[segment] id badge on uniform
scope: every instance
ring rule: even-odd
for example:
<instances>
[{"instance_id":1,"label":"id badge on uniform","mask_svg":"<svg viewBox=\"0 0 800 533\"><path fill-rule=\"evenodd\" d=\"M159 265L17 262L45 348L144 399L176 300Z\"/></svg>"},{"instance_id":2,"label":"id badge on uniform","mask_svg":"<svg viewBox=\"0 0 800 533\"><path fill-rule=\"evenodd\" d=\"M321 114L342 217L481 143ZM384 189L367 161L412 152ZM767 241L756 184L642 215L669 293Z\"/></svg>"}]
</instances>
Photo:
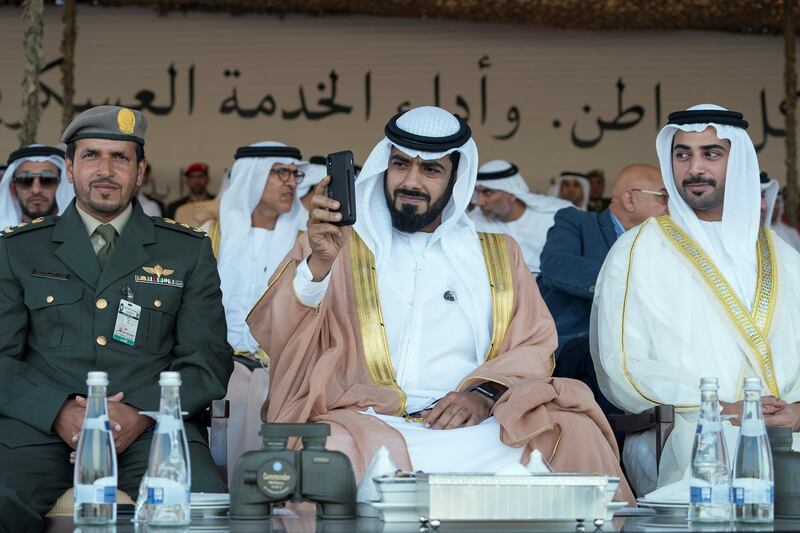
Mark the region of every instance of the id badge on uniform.
<instances>
[{"instance_id":1,"label":"id badge on uniform","mask_svg":"<svg viewBox=\"0 0 800 533\"><path fill-rule=\"evenodd\" d=\"M130 346L134 345L140 317L141 313L141 306L123 299L120 303L113 334L113 339L124 343Z\"/></svg>"}]
</instances>

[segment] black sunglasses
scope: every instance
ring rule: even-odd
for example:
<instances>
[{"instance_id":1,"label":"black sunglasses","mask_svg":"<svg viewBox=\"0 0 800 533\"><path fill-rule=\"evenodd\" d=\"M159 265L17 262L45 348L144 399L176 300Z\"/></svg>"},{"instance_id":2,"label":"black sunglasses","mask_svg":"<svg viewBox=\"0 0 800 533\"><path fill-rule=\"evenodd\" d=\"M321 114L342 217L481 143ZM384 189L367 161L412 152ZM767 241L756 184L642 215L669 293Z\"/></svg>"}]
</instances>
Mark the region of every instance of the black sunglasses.
<instances>
[{"instance_id":1,"label":"black sunglasses","mask_svg":"<svg viewBox=\"0 0 800 533\"><path fill-rule=\"evenodd\" d=\"M50 171L44 170L45 171L31 172L24 171L17 173L13 176L13 182L18 186L25 189L32 187L34 183L34 180L38 178L41 186L45 188L56 187L60 180L59 176Z\"/></svg>"}]
</instances>

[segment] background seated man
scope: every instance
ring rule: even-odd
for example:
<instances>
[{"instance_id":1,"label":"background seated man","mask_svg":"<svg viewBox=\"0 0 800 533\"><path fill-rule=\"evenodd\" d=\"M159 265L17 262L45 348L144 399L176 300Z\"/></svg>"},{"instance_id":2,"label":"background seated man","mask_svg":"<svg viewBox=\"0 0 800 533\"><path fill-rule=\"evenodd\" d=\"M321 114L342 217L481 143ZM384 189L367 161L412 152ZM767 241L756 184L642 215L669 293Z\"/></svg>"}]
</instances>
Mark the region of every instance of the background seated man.
<instances>
[{"instance_id":1,"label":"background seated man","mask_svg":"<svg viewBox=\"0 0 800 533\"><path fill-rule=\"evenodd\" d=\"M549 229L553 224L555 212L571 205L567 201L537 194L531 193L527 184L515 165L504 160L494 160L486 163L480 167L476 187L476 192L473 198L479 208L469 212L479 231L508 234L520 245L527 265L534 276L538 276L540 270L539 259Z\"/></svg>"},{"instance_id":2,"label":"background seated man","mask_svg":"<svg viewBox=\"0 0 800 533\"><path fill-rule=\"evenodd\" d=\"M244 451L260 448L263 441L258 422L260 409L267 396L269 382L267 370L268 357L255 338L251 335L245 320L253 306L266 289L269 279L295 243L301 221L304 227L306 214L296 194L298 185L303 182L305 165L299 150L278 142L266 141L238 148L234 156L235 162L231 170L229 183L221 197L219 215L203 224L202 228L208 232L217 259L227 325L227 338L236 355L233 374L228 385L228 398L231 403L228 456L231 466Z\"/></svg>"},{"instance_id":3,"label":"background seated man","mask_svg":"<svg viewBox=\"0 0 800 533\"><path fill-rule=\"evenodd\" d=\"M14 151L9 155L7 171L0 180L0 230L6 227L29 222L40 217L58 214L65 210L74 196L73 188L66 178L64 160L64 153L62 149L37 144L33 144Z\"/></svg>"},{"instance_id":4,"label":"background seated man","mask_svg":"<svg viewBox=\"0 0 800 533\"><path fill-rule=\"evenodd\" d=\"M599 213L605 210L610 204L611 199L604 197L605 187L606 183L605 178L605 174L603 169L594 169L589 171L586 175L590 185L589 201L587 207L587 211Z\"/></svg>"},{"instance_id":5,"label":"background seated man","mask_svg":"<svg viewBox=\"0 0 800 533\"><path fill-rule=\"evenodd\" d=\"M174 220L176 212L181 206L192 203L212 200L216 197L207 190L210 182L209 169L207 163L193 163L187 167L184 173L184 178L189 194L171 203L166 207L165 216Z\"/></svg>"},{"instance_id":6,"label":"background seated man","mask_svg":"<svg viewBox=\"0 0 800 533\"><path fill-rule=\"evenodd\" d=\"M583 211L587 211L590 195L590 184L586 175L575 171L564 171L553 182L548 192L549 196L565 200L573 204L573 206Z\"/></svg>"}]
</instances>

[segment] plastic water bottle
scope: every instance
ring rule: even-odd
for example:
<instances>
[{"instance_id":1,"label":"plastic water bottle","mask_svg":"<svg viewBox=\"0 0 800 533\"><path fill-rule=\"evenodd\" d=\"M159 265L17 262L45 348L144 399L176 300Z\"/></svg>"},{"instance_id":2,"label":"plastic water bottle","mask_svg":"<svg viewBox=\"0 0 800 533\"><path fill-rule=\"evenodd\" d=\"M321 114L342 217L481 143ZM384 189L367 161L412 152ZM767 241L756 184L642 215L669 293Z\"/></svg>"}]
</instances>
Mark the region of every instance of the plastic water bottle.
<instances>
[{"instance_id":1,"label":"plastic water bottle","mask_svg":"<svg viewBox=\"0 0 800 533\"><path fill-rule=\"evenodd\" d=\"M730 487L730 473L728 464L726 447L719 414L718 383L717 378L702 378L700 386L701 392L700 416L696 431L692 453L689 518L690 522L729 522L731 518Z\"/></svg>"},{"instance_id":2,"label":"plastic water bottle","mask_svg":"<svg viewBox=\"0 0 800 533\"><path fill-rule=\"evenodd\" d=\"M735 520L741 522L772 522L774 511L774 477L772 453L768 440L761 403L761 394L762 386L760 378L746 378L744 385L744 405L733 470L732 493Z\"/></svg>"},{"instance_id":3,"label":"plastic water bottle","mask_svg":"<svg viewBox=\"0 0 800 533\"><path fill-rule=\"evenodd\" d=\"M179 395L181 380L179 372L162 372L160 376L161 396L159 413L156 418L156 426L151 446L148 467L142 479L136 506L136 521L152 525L188 525L191 519L190 500L191 472L188 444L183 422Z\"/></svg>"},{"instance_id":4,"label":"plastic water bottle","mask_svg":"<svg viewBox=\"0 0 800 533\"><path fill-rule=\"evenodd\" d=\"M88 392L86 412L78 443L74 471L74 523L81 525L104 525L116 523L116 494L118 477L117 460L113 438L109 422L106 398L107 394L108 378L106 372L89 372L87 378Z\"/></svg>"}]
</instances>

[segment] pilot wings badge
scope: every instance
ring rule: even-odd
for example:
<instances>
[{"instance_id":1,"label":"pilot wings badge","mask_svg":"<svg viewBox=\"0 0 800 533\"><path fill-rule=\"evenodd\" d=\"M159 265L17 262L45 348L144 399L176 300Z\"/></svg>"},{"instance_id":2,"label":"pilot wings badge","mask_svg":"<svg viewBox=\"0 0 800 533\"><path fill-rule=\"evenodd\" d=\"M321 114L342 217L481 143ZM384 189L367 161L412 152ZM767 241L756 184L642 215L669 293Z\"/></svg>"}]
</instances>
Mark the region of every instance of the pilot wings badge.
<instances>
[{"instance_id":1,"label":"pilot wings badge","mask_svg":"<svg viewBox=\"0 0 800 533\"><path fill-rule=\"evenodd\" d=\"M143 270L150 275L135 275L135 282L140 283L145 283L171 286L179 288L183 288L183 281L168 278L176 271L172 269L165 268L157 264L152 267L143 266Z\"/></svg>"},{"instance_id":2,"label":"pilot wings badge","mask_svg":"<svg viewBox=\"0 0 800 533\"><path fill-rule=\"evenodd\" d=\"M157 264L153 267L143 267L143 270L149 274L156 275L158 278L167 277L174 273L174 270L168 269L163 268L162 266Z\"/></svg>"}]
</instances>

